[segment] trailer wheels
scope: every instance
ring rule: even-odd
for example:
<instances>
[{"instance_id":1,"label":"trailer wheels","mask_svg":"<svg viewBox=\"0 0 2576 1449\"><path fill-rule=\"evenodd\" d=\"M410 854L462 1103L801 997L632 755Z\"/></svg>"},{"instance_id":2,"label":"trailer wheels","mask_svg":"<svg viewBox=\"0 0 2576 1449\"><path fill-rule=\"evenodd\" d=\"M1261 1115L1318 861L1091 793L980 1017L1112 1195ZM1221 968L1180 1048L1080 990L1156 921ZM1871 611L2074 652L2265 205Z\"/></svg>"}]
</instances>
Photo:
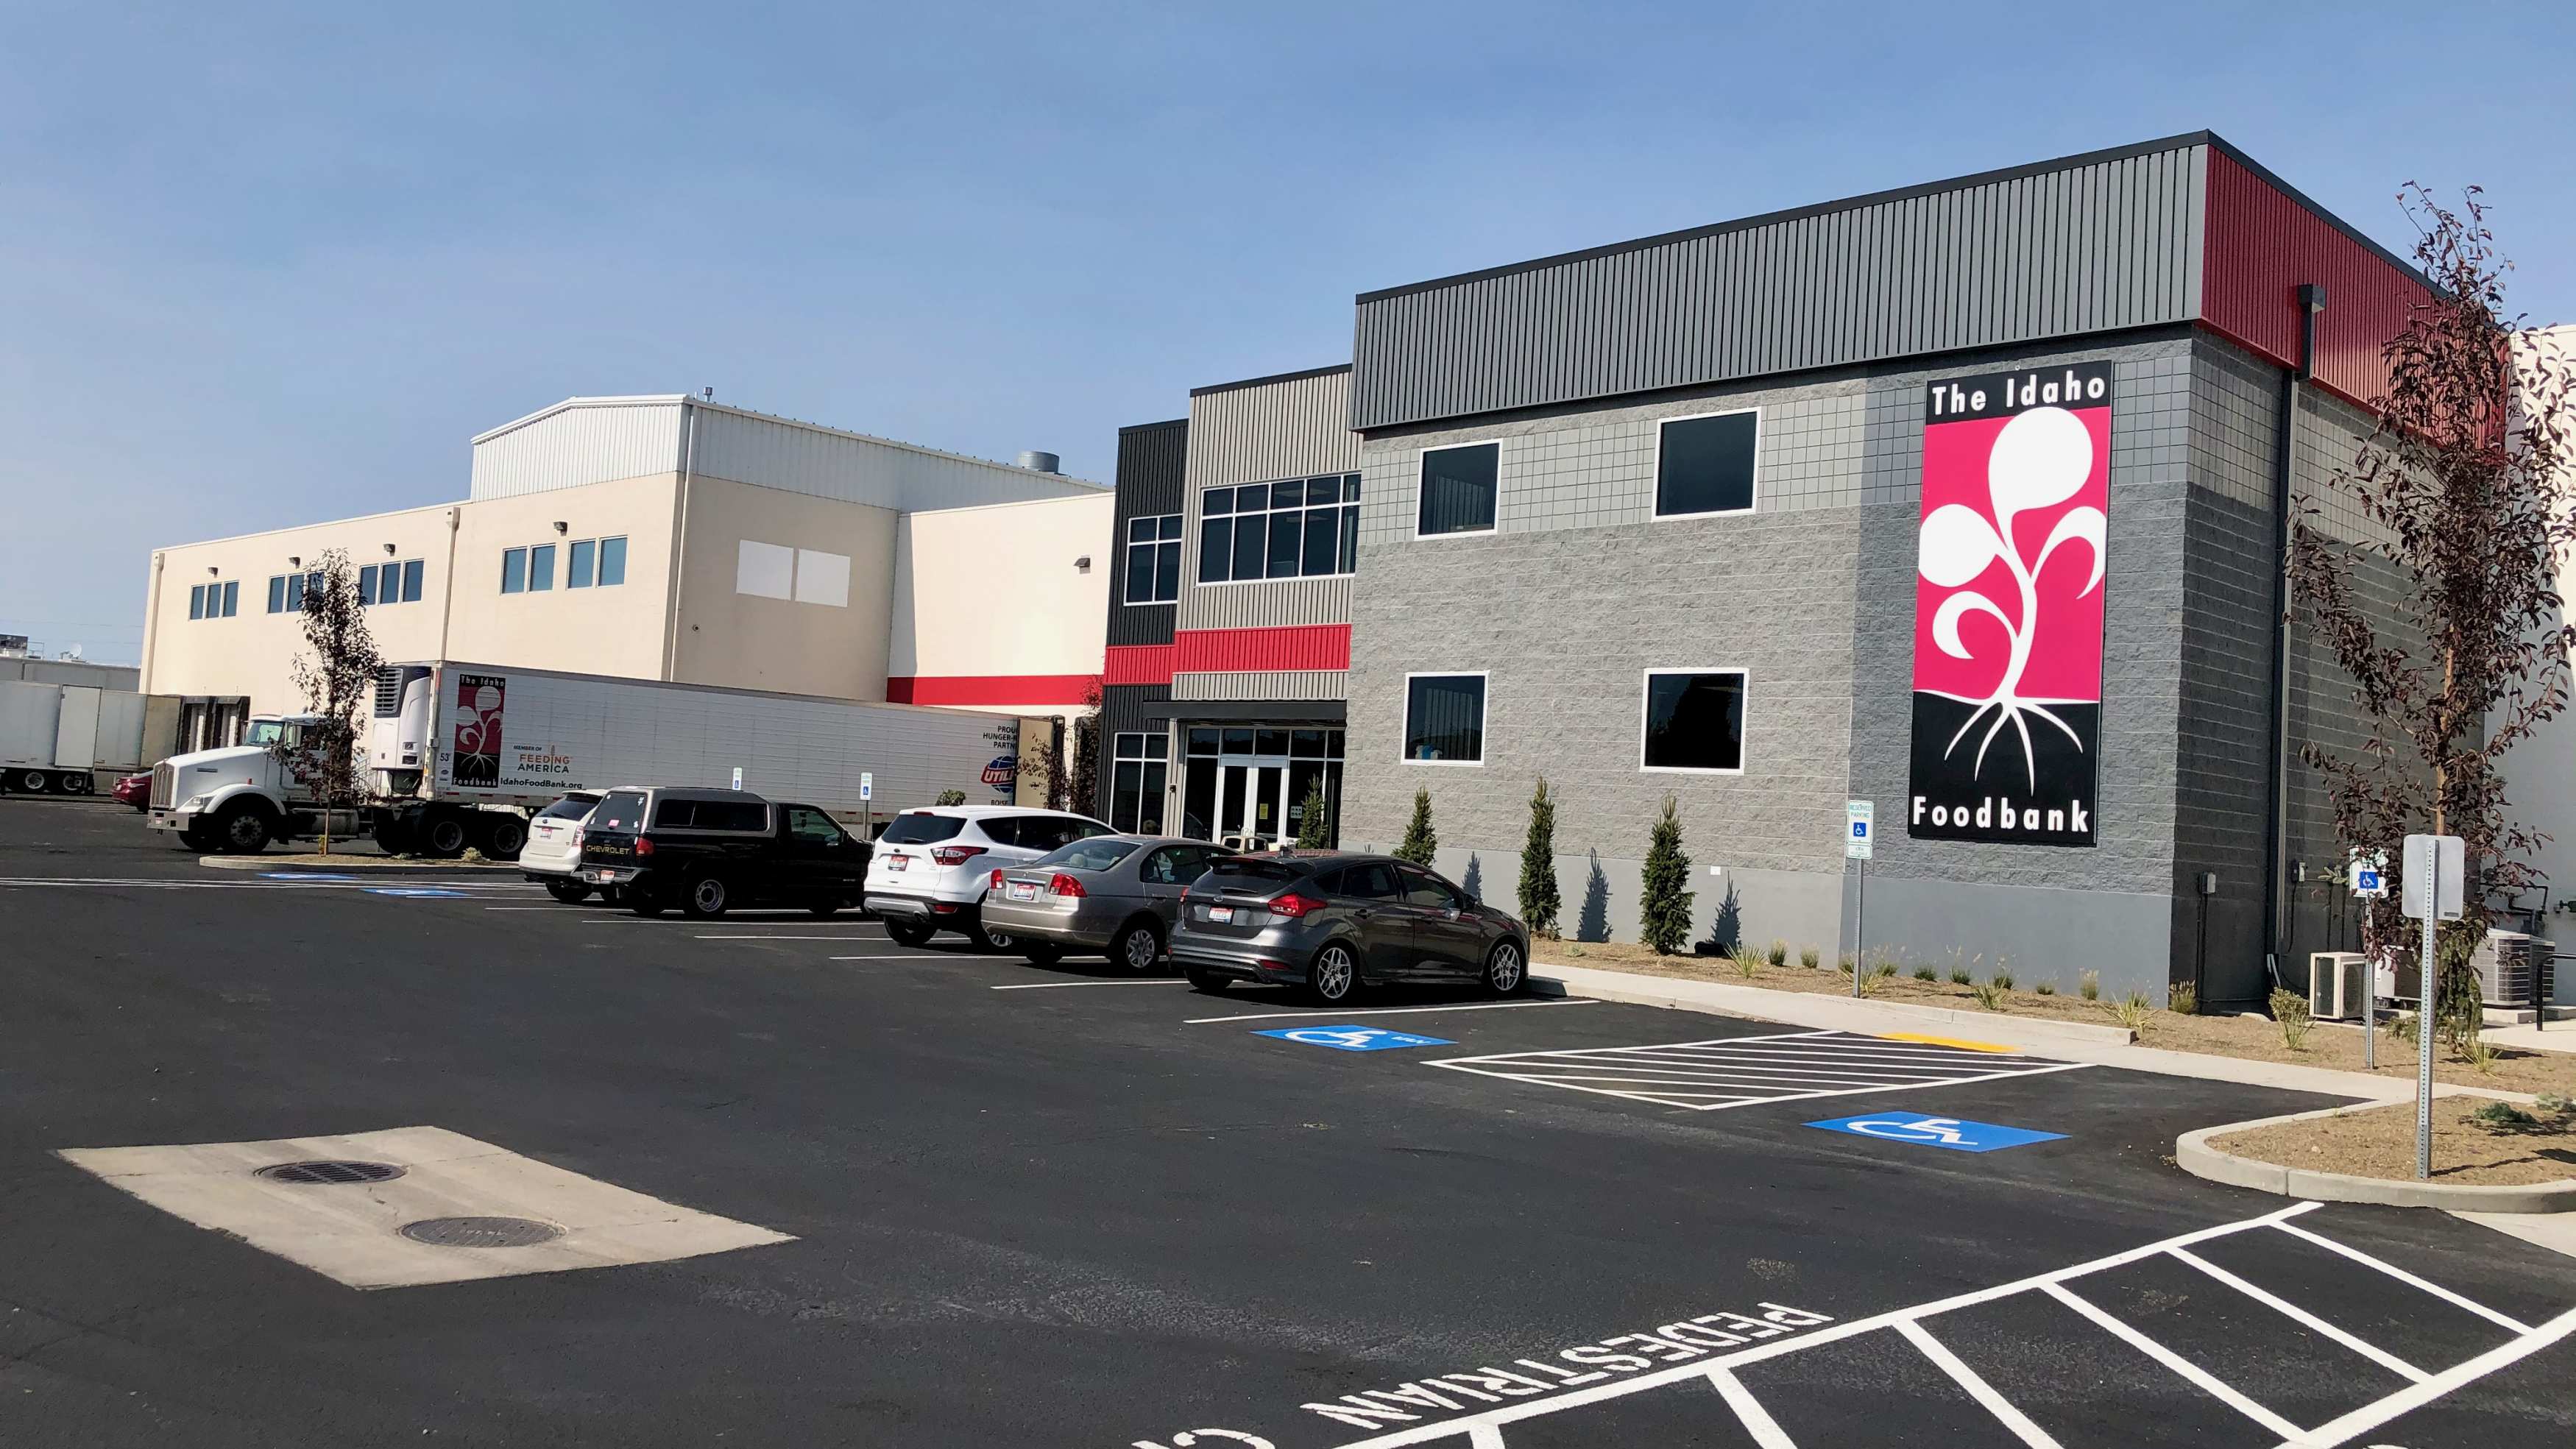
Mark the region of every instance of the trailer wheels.
<instances>
[{"instance_id":1,"label":"trailer wheels","mask_svg":"<svg viewBox=\"0 0 2576 1449\"><path fill-rule=\"evenodd\" d=\"M48 772L30 769L17 772L14 783L22 793L38 794L46 793L53 780Z\"/></svg>"},{"instance_id":2,"label":"trailer wheels","mask_svg":"<svg viewBox=\"0 0 2576 1449\"><path fill-rule=\"evenodd\" d=\"M271 826L264 810L257 804L242 799L228 806L217 817L216 834L223 854L255 854L265 849L272 836Z\"/></svg>"},{"instance_id":3,"label":"trailer wheels","mask_svg":"<svg viewBox=\"0 0 2576 1449\"><path fill-rule=\"evenodd\" d=\"M478 846L488 861L515 861L526 843L527 829L523 821L512 815L491 814L483 826Z\"/></svg>"},{"instance_id":4,"label":"trailer wheels","mask_svg":"<svg viewBox=\"0 0 2576 1449\"><path fill-rule=\"evenodd\" d=\"M439 814L424 821L418 833L419 846L424 854L441 859L453 859L462 855L468 843L464 822L452 815Z\"/></svg>"}]
</instances>

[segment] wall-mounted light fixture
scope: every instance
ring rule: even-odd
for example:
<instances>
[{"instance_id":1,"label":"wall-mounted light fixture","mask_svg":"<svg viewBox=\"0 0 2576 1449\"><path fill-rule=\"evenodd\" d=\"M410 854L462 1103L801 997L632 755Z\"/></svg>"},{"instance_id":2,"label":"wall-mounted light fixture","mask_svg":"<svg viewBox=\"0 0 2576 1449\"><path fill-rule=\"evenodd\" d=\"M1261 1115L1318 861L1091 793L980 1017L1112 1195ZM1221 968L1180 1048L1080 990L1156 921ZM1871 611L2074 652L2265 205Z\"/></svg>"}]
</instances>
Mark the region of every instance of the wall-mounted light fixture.
<instances>
[{"instance_id":1,"label":"wall-mounted light fixture","mask_svg":"<svg viewBox=\"0 0 2576 1449\"><path fill-rule=\"evenodd\" d=\"M386 543L382 545L383 552L389 557L397 553L397 545L390 543Z\"/></svg>"},{"instance_id":2,"label":"wall-mounted light fixture","mask_svg":"<svg viewBox=\"0 0 2576 1449\"><path fill-rule=\"evenodd\" d=\"M289 560L290 567L300 567L302 563L301 556L289 556Z\"/></svg>"},{"instance_id":3,"label":"wall-mounted light fixture","mask_svg":"<svg viewBox=\"0 0 2576 1449\"><path fill-rule=\"evenodd\" d=\"M208 566L207 573L211 576L219 576L220 571L218 567L214 566Z\"/></svg>"},{"instance_id":4,"label":"wall-mounted light fixture","mask_svg":"<svg viewBox=\"0 0 2576 1449\"><path fill-rule=\"evenodd\" d=\"M559 535L568 533L568 522L559 520L553 522L553 527Z\"/></svg>"},{"instance_id":5,"label":"wall-mounted light fixture","mask_svg":"<svg viewBox=\"0 0 2576 1449\"><path fill-rule=\"evenodd\" d=\"M1086 574L1091 570L1092 560L1088 554L1077 558L1074 566L1078 572Z\"/></svg>"}]
</instances>

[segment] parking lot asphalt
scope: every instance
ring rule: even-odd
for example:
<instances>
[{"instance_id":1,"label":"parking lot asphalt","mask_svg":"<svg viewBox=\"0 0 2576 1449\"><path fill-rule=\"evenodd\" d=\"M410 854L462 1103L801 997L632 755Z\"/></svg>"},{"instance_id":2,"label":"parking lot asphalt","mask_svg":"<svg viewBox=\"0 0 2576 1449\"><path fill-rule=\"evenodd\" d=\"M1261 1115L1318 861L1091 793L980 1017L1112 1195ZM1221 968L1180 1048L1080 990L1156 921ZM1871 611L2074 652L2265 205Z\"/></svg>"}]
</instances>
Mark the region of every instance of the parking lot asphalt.
<instances>
[{"instance_id":1,"label":"parking lot asphalt","mask_svg":"<svg viewBox=\"0 0 2576 1449\"><path fill-rule=\"evenodd\" d=\"M0 1444L855 1444L1116 1446L2001 1444L2312 1443L2566 1445L2576 1433L2576 1262L2438 1214L2295 1203L2189 1179L2166 1160L2183 1129L2324 1104L2301 1095L1607 1004L1392 995L1328 1014L1266 990L1207 995L1077 958L1046 970L942 940L913 952L858 918L751 912L707 923L556 904L500 871L210 872L109 806L0 799ZM224 1166L200 1189L64 1159L60 1153L412 1130L463 1152L516 1187L441 1186L457 1203L578 1226L542 1193L584 1179L744 1232L663 1255L600 1227L598 1267L528 1273L499 1248L401 1250L509 1275L356 1288L298 1245L295 1214L399 1203L402 1184L268 1187ZM1984 1152L1989 1124L2048 1136ZM447 1182L424 1157L411 1191Z\"/></svg>"}]
</instances>

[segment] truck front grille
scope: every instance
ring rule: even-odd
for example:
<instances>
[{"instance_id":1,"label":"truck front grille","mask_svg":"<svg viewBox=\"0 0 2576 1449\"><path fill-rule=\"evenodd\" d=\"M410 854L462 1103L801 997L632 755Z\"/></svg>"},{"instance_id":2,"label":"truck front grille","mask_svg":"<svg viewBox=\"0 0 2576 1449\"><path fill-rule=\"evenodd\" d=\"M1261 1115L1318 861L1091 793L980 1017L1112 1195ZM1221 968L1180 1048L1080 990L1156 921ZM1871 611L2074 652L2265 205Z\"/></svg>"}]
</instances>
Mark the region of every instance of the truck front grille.
<instances>
[{"instance_id":1,"label":"truck front grille","mask_svg":"<svg viewBox=\"0 0 2576 1449\"><path fill-rule=\"evenodd\" d=\"M153 766L149 803L152 808L166 809L175 804L175 768L166 761Z\"/></svg>"}]
</instances>

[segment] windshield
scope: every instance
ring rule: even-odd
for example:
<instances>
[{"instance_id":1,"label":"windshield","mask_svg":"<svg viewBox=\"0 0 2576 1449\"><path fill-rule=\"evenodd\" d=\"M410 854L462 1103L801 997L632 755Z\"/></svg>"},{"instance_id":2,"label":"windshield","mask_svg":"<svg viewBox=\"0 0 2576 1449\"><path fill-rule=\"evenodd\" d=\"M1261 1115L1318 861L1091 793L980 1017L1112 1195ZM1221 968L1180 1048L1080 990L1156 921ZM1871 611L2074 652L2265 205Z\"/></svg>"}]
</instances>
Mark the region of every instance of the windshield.
<instances>
[{"instance_id":1,"label":"windshield","mask_svg":"<svg viewBox=\"0 0 2576 1449\"><path fill-rule=\"evenodd\" d=\"M637 831L643 829L644 794L636 791L617 791L607 795L596 806L592 822L602 829Z\"/></svg>"},{"instance_id":2,"label":"windshield","mask_svg":"<svg viewBox=\"0 0 2576 1449\"><path fill-rule=\"evenodd\" d=\"M926 843L948 840L959 834L966 822L963 817L919 813L901 815L888 827L880 838L883 843L896 845Z\"/></svg>"},{"instance_id":3,"label":"windshield","mask_svg":"<svg viewBox=\"0 0 2576 1449\"><path fill-rule=\"evenodd\" d=\"M250 724L244 737L244 744L263 747L279 744L282 740L289 749L295 747L299 740L301 730L290 724L274 720L258 720Z\"/></svg>"},{"instance_id":4,"label":"windshield","mask_svg":"<svg viewBox=\"0 0 2576 1449\"><path fill-rule=\"evenodd\" d=\"M578 819L589 815L597 802L597 797L584 794L567 795L543 810L537 818L556 819Z\"/></svg>"},{"instance_id":5,"label":"windshield","mask_svg":"<svg viewBox=\"0 0 2576 1449\"><path fill-rule=\"evenodd\" d=\"M1218 877L1218 887L1240 890L1265 890L1301 879L1304 873L1301 869L1276 860L1247 856L1218 858L1209 863L1209 871Z\"/></svg>"},{"instance_id":6,"label":"windshield","mask_svg":"<svg viewBox=\"0 0 2576 1449\"><path fill-rule=\"evenodd\" d=\"M1099 871L1111 868L1140 848L1137 842L1109 839L1091 839L1076 842L1058 849L1032 862L1032 866L1060 866L1084 870Z\"/></svg>"}]
</instances>

